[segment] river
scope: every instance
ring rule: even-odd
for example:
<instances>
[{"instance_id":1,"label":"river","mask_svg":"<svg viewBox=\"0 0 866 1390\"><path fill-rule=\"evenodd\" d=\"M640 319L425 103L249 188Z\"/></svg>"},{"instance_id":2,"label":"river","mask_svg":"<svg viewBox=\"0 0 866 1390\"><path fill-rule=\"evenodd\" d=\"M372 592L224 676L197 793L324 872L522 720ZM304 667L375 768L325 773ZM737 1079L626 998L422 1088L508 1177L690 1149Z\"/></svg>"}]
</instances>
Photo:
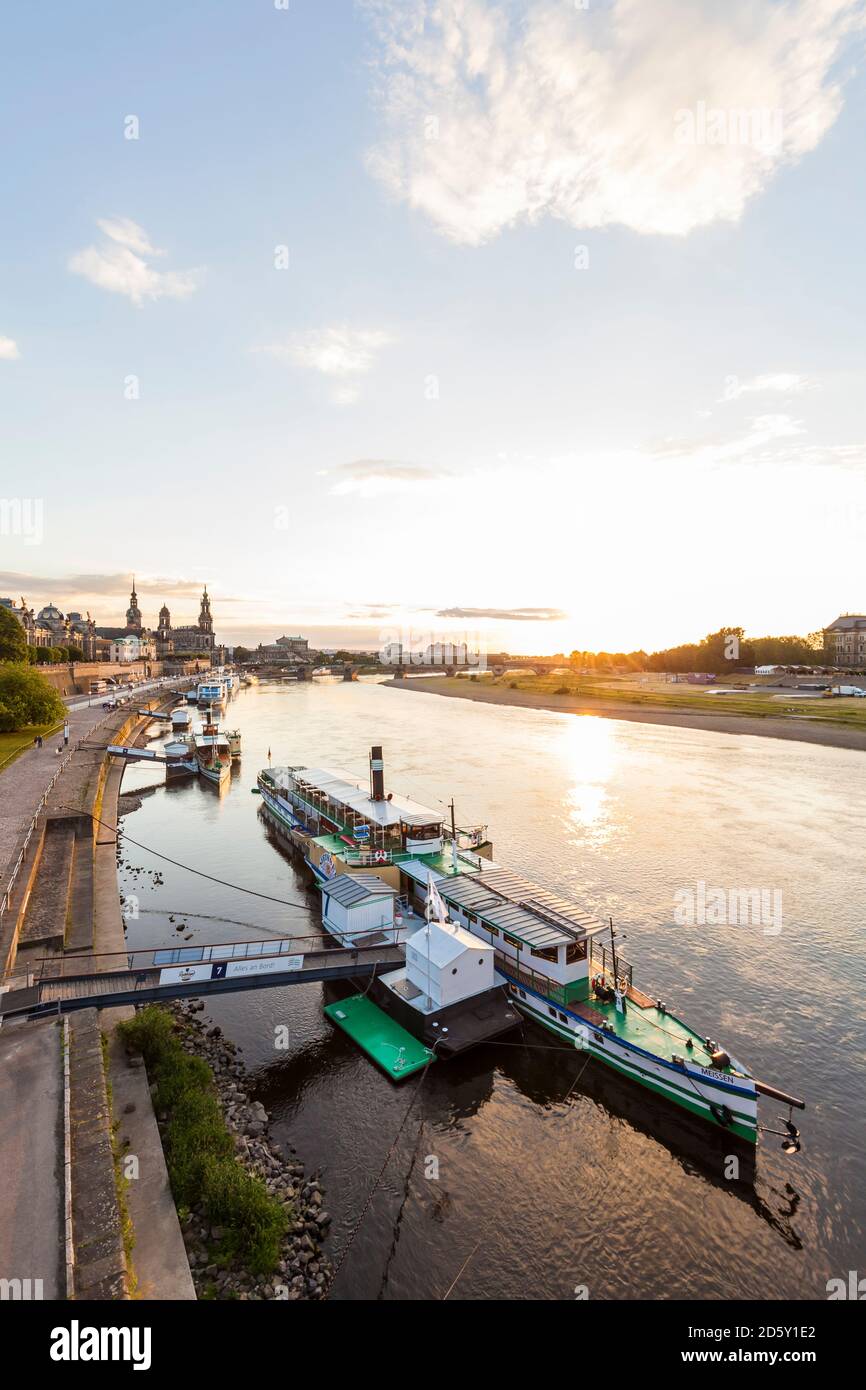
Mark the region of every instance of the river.
<instances>
[{"instance_id":1,"label":"river","mask_svg":"<svg viewBox=\"0 0 866 1390\"><path fill-rule=\"evenodd\" d=\"M152 787L122 827L149 850L127 844L119 882L139 914L128 922L130 946L228 941L265 933L305 935L317 928L316 899L259 813L255 774L269 762L338 766L366 777L369 746L384 744L387 787L436 807L454 795L459 822L487 822L497 858L617 923L637 983L745 1062L758 1077L806 1099L802 1153L788 1157L774 1135L761 1139L755 1172L734 1175L714 1134L528 1024L521 1037L431 1067L404 1124L415 1082L395 1087L324 1017L321 1006L340 991L312 984L210 1000L207 1012L242 1049L256 1095L273 1115L273 1134L321 1175L333 1224L327 1250L334 1261L358 1227L331 1293L335 1299L824 1298L827 1279L864 1269L866 1213L863 1148L866 1005L863 906L866 901L866 758L861 752L481 704L356 682L318 680L311 684L248 686L230 705L223 724L243 731L243 759L224 795L197 779L166 789L152 769L128 768L123 790ZM781 921L768 925L676 926L674 894L700 884L780 893ZM150 851L280 900L273 903L194 876ZM393 1155L363 1223L357 1220L393 1143ZM763 1123L778 1127L779 1104L761 1102Z\"/></svg>"}]
</instances>

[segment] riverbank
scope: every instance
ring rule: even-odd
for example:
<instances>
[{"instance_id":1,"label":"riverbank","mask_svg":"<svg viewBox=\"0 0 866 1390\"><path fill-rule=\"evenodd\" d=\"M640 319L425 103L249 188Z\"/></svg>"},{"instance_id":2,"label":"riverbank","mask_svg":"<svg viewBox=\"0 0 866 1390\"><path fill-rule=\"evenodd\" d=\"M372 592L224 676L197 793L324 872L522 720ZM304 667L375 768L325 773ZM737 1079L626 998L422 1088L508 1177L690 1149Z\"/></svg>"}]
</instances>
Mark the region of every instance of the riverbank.
<instances>
[{"instance_id":1,"label":"riverbank","mask_svg":"<svg viewBox=\"0 0 866 1390\"><path fill-rule=\"evenodd\" d=\"M290 1145L287 1152L269 1136L270 1118L264 1106L250 1097L247 1072L236 1045L216 1026L207 1026L199 1016L205 1007L201 1001L175 1001L164 1011L152 1006L126 1027L124 1036L135 1046L142 1045L149 1068L155 1079L155 1100L164 1144L168 1145L170 1171L191 1273L199 1299L288 1300L321 1300L327 1292L331 1266L321 1249L331 1222L318 1180L309 1178ZM181 1060L185 1056L197 1059L198 1071Z\"/></svg>"},{"instance_id":2,"label":"riverbank","mask_svg":"<svg viewBox=\"0 0 866 1390\"><path fill-rule=\"evenodd\" d=\"M757 716L668 706L662 708L632 703L605 697L549 693L470 681L466 677L442 677L387 680L385 687L470 700L478 702L547 710L655 725L700 729L717 733L778 738L858 751L866 751L866 728L824 722L811 716L775 714Z\"/></svg>"}]
</instances>

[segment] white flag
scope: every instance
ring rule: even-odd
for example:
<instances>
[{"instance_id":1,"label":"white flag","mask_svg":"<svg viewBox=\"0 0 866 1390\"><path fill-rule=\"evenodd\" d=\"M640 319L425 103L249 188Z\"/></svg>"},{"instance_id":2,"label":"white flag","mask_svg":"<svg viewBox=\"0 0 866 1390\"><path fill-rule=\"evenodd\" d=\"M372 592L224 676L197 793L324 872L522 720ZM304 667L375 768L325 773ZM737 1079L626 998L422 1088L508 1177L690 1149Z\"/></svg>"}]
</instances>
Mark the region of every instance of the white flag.
<instances>
[{"instance_id":1,"label":"white flag","mask_svg":"<svg viewBox=\"0 0 866 1390\"><path fill-rule=\"evenodd\" d=\"M427 920L442 923L447 922L447 910L444 902L434 883L432 871L428 871L427 916Z\"/></svg>"}]
</instances>

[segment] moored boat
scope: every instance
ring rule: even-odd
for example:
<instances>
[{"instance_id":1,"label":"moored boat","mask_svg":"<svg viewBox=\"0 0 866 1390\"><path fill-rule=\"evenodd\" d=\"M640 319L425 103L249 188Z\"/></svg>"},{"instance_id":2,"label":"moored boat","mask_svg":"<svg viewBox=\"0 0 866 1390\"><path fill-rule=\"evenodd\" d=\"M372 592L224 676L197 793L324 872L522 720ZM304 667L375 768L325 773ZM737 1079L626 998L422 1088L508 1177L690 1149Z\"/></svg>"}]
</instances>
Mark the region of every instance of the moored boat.
<instances>
[{"instance_id":1,"label":"moored boat","mask_svg":"<svg viewBox=\"0 0 866 1390\"><path fill-rule=\"evenodd\" d=\"M651 1092L750 1146L758 1139L757 1095L767 1095L790 1108L781 1133L790 1152L800 1147L791 1109L804 1103L754 1079L749 1069L660 998L636 986L632 965L621 955L612 921L604 925L575 904L494 860L486 826L457 829L452 803L450 825L442 814L385 792L381 747L373 747L370 763L370 787L337 770L296 766L262 769L257 782L266 811L302 854L323 894L323 922L326 929L344 939L344 908L358 911L362 896L341 887L344 875L359 880L374 915L385 910L388 888L399 898L391 932L384 917L377 928L386 938L406 947L407 969L377 983L392 992L404 1028L418 1018L421 1038L428 1038L433 995L412 978L410 951L421 949L414 940L421 922L429 921L431 896L441 905L437 917L441 930L432 951L456 978L473 939L490 951L496 983L514 1007L558 1038ZM429 996L427 1009L418 999Z\"/></svg>"}]
</instances>

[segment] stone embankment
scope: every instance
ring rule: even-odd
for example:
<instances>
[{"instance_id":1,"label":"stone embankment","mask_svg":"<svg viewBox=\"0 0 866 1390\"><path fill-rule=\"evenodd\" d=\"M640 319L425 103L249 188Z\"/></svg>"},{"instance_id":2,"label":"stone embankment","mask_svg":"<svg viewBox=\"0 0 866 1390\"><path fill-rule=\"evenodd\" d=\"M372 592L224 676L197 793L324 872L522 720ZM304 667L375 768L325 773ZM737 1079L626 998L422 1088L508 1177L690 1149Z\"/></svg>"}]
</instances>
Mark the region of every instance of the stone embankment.
<instances>
[{"instance_id":1,"label":"stone embankment","mask_svg":"<svg viewBox=\"0 0 866 1390\"><path fill-rule=\"evenodd\" d=\"M332 1266L322 1250L331 1222L319 1181L306 1178L304 1168L290 1147L287 1155L269 1135L269 1117L262 1103L250 1099L246 1070L235 1044L223 1036L220 1027L206 1027L199 1015L205 1007L200 1000L179 1001L171 1006L185 1051L202 1058L211 1068L227 1127L233 1135L238 1160L265 1183L269 1193L289 1209L289 1226L276 1271L264 1279L235 1268L222 1268L211 1256L223 1233L210 1225L199 1208L182 1217L181 1224L191 1271L199 1297L248 1300L319 1300L327 1294Z\"/></svg>"}]
</instances>

